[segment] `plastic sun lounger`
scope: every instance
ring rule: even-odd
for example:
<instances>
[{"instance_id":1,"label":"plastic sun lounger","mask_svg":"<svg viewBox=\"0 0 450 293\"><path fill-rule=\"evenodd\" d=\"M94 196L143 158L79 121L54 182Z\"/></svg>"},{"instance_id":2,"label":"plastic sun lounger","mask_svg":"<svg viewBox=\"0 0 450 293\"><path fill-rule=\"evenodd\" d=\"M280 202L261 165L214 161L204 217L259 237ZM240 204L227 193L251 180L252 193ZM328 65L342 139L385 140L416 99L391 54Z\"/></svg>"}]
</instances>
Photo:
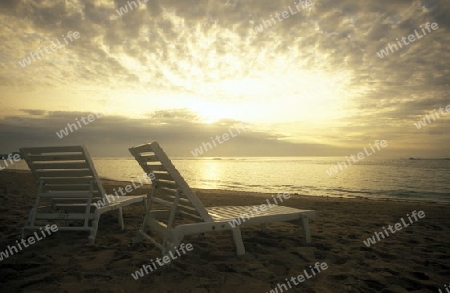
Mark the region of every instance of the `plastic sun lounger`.
<instances>
[{"instance_id":1,"label":"plastic sun lounger","mask_svg":"<svg viewBox=\"0 0 450 293\"><path fill-rule=\"evenodd\" d=\"M180 245L184 236L189 235L215 231L231 230L238 255L246 254L241 234L240 226L231 227L230 222L237 218L243 213L247 213L250 206L229 206L205 208L194 192L193 192L157 142L141 145L129 149L144 171L148 174L153 173L152 183L153 187L151 191L144 220L141 228L133 243L141 242L145 238L157 246L165 255ZM253 225L284 221L291 221L302 225L305 239L308 244L311 240L309 225L309 218L316 216L314 210L303 210L282 206L276 206L245 221L242 225ZM175 225L175 218L180 215L195 221ZM154 209L155 205L162 206L166 209ZM154 237L154 232L159 233L159 241Z\"/></svg>"},{"instance_id":2,"label":"plastic sun lounger","mask_svg":"<svg viewBox=\"0 0 450 293\"><path fill-rule=\"evenodd\" d=\"M20 148L21 155L34 175L39 186L36 201L29 215L28 219L22 231L23 238L28 230L37 230L45 226L35 223L44 221L49 222L62 222L62 225L58 224L58 230L85 231L90 231L89 241L92 245L95 241L100 217L103 213L114 210L118 210L118 221L123 231L124 225L122 211L122 206L143 202L146 206L146 195L114 197L106 194L87 150L84 146L57 146L53 147ZM104 204L98 204L99 199ZM113 199L108 201L108 197Z\"/></svg>"}]
</instances>

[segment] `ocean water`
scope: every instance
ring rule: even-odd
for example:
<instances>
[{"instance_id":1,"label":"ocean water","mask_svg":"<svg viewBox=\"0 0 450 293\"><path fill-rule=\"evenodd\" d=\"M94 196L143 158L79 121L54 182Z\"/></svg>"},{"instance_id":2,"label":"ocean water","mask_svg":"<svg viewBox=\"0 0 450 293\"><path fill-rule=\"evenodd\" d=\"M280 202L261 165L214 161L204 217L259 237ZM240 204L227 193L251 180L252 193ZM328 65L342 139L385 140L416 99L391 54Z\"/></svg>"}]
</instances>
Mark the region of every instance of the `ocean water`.
<instances>
[{"instance_id":1,"label":"ocean water","mask_svg":"<svg viewBox=\"0 0 450 293\"><path fill-rule=\"evenodd\" d=\"M405 158L393 159L374 159L366 158L330 176L326 171L331 167L336 166L336 161L343 161L343 158L321 157L296 157L258 158L252 157L228 158L176 158L172 160L174 164L192 188L217 189L241 191L251 191L273 193L295 193L314 196L344 197L391 198L405 200L450 201L450 159L422 159L410 160ZM143 172L139 165L132 158L94 158L94 164L100 176L111 179L130 181L142 176ZM21 162L10 168L27 169L25 163Z\"/></svg>"}]
</instances>

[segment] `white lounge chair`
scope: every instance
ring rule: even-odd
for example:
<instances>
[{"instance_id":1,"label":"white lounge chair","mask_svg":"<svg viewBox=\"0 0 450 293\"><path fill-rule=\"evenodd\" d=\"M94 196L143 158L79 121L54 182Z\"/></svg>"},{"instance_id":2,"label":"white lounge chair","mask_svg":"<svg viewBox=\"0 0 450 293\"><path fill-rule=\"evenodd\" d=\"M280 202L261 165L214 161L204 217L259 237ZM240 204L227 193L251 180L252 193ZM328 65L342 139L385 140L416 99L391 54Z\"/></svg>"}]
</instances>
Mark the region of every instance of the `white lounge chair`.
<instances>
[{"instance_id":1,"label":"white lounge chair","mask_svg":"<svg viewBox=\"0 0 450 293\"><path fill-rule=\"evenodd\" d=\"M157 142L141 145L129 149L147 175L153 173L153 187L151 191L144 220L141 228L133 243L141 242L144 238L149 240L159 248L165 255L180 245L183 238L187 235L216 231L231 230L238 255L246 254L242 239L240 226L231 227L230 222L242 214L248 213L249 206L230 206L205 208L201 202L174 166ZM308 219L315 216L315 211L309 210L303 210L282 206L276 206L245 221L242 225L252 225L283 221L292 221L302 225L306 242L311 242ZM177 215L186 216L194 221L188 222L175 223ZM166 208L158 210L154 208L155 205ZM160 234L157 240L155 231Z\"/></svg>"},{"instance_id":2,"label":"white lounge chair","mask_svg":"<svg viewBox=\"0 0 450 293\"><path fill-rule=\"evenodd\" d=\"M87 150L84 146L60 146L55 147L20 148L22 158L25 159L39 186L35 204L30 213L29 218L22 230L22 236L24 238L27 230L37 230L45 225L40 225L35 222L50 222L57 223L59 230L90 231L89 241L92 245L95 240L101 214L114 210L118 210L118 221L123 231L124 227L122 212L122 207L131 204L141 202L146 206L146 195L114 197L106 194ZM102 203L98 204L99 199Z\"/></svg>"}]
</instances>

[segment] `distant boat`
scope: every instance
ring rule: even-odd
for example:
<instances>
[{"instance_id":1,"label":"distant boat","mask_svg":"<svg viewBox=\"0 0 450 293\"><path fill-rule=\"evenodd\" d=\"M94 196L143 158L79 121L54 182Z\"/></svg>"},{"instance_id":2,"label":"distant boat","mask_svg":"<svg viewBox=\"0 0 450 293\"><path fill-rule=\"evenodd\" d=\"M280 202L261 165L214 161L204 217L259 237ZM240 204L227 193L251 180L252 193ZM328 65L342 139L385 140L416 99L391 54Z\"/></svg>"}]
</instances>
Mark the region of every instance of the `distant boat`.
<instances>
[{"instance_id":1,"label":"distant boat","mask_svg":"<svg viewBox=\"0 0 450 293\"><path fill-rule=\"evenodd\" d=\"M450 158L418 158L410 157L409 160L450 160Z\"/></svg>"}]
</instances>

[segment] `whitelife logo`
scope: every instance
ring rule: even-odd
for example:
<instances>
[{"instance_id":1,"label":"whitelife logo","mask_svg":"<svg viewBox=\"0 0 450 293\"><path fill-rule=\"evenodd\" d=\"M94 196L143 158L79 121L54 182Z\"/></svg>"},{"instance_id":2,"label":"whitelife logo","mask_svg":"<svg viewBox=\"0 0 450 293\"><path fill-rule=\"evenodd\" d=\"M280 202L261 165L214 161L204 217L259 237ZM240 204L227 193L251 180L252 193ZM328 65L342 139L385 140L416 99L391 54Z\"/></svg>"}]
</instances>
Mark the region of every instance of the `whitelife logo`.
<instances>
[{"instance_id":1,"label":"whitelife logo","mask_svg":"<svg viewBox=\"0 0 450 293\"><path fill-rule=\"evenodd\" d=\"M23 68L31 64L33 62L31 61L36 61L36 58L39 59L45 56L41 48L39 47L37 53L30 52L28 57L19 62L19 65ZM52 52L49 51L47 46L43 46L46 54L50 54L57 51L57 49L61 49L66 45L61 45L59 39L56 39L58 44L58 48L57 46L54 42L49 46L51 51ZM66 38L66 37L70 39L71 43L75 38L75 40L79 38L80 38L80 34L76 30L73 34L72 31L69 31L66 36L62 35L62 36L64 40L65 44L69 44L69 43Z\"/></svg>"},{"instance_id":2,"label":"whitelife logo","mask_svg":"<svg viewBox=\"0 0 450 293\"><path fill-rule=\"evenodd\" d=\"M170 250L169 255L165 255L162 259L163 263L161 263L161 258L156 258L156 264L151 258L151 264L149 265L143 265L141 269L136 271L130 275L135 279L135 280L158 269L156 265L157 262L160 267L161 267L182 256L179 251L178 249L180 249L183 253L183 255L193 250L193 247L191 243L186 244L186 246L183 242L179 247L175 249L175 252L178 257L173 254ZM150 272L147 270L149 268ZM145 270L145 275L144 273Z\"/></svg>"},{"instance_id":3,"label":"whitelife logo","mask_svg":"<svg viewBox=\"0 0 450 293\"><path fill-rule=\"evenodd\" d=\"M444 292L450 293L450 288L449 289L450 286L450 283L449 285L444 284L445 290L447 291L443 292L439 287L438 291L439 289L439 293L446 293ZM448 288L447 286L448 286L449 286Z\"/></svg>"},{"instance_id":4,"label":"whitelife logo","mask_svg":"<svg viewBox=\"0 0 450 293\"><path fill-rule=\"evenodd\" d=\"M379 58L384 58L384 57L389 55L389 49L388 51L389 48L393 54L394 52L393 47L394 45L395 48L397 52L399 49L395 44L392 46L389 42L387 47L384 49L380 50L377 54ZM433 31L438 29L439 28L437 23L435 22L434 22L430 25L429 21L425 24L425 28L429 31L427 32L431 33L430 26L433 30ZM407 42L405 37L400 38L403 42L403 44L408 45L416 40L414 34L409 34L408 39L410 43ZM415 29L414 31L417 38L418 39L422 38L423 36L427 34L422 26L420 26L424 35L420 36L420 34ZM396 39L400 48L403 48L401 42L400 42L397 37Z\"/></svg>"},{"instance_id":5,"label":"whitelife logo","mask_svg":"<svg viewBox=\"0 0 450 293\"><path fill-rule=\"evenodd\" d=\"M41 233L43 237L39 237L38 232L34 232L34 234L35 238L31 236L27 239L21 239L20 243L16 239L17 245L10 246L9 245L5 251L0 251L0 261L9 257L10 256L14 255L13 250L14 250L17 254L19 250L17 248L18 246L21 252L22 248L21 243L25 248L43 239L47 236L43 230L42 232L42 228L39 228ZM56 224L51 225L51 227L48 223L44 228L44 229L47 233L49 237L50 236L52 232L57 232L58 228ZM28 241L28 246L27 244ZM9 254L8 252L9 249Z\"/></svg>"},{"instance_id":6,"label":"whitelife logo","mask_svg":"<svg viewBox=\"0 0 450 293\"><path fill-rule=\"evenodd\" d=\"M427 126L427 120L429 125L432 121L431 122L430 117L435 121L441 118L436 110L437 109L434 109L434 113L427 114L422 120L420 120L416 123L414 123L417 129L422 129L420 128ZM448 105L447 105L444 113L444 108L440 107L439 110L442 116L446 116L447 114L450 110L450 104ZM434 115L435 113L436 117Z\"/></svg>"},{"instance_id":7,"label":"whitelife logo","mask_svg":"<svg viewBox=\"0 0 450 293\"><path fill-rule=\"evenodd\" d=\"M366 147L364 147L364 150L365 154L363 152L359 152L357 155L357 160L353 154L349 157L352 159L353 163L357 163L358 161L364 159L366 154L368 157L376 152L374 148L374 146L376 147L378 151L381 150L380 146L384 148L388 146L388 144L386 140L376 140L373 147L370 143L369 143L372 153L368 152ZM326 172L330 177L331 175L339 173L342 169L343 171L342 165L346 168L348 167L346 163L346 162L337 162L337 166L330 167ZM350 160L346 155L347 162L350 167L352 164Z\"/></svg>"},{"instance_id":8,"label":"whitelife logo","mask_svg":"<svg viewBox=\"0 0 450 293\"><path fill-rule=\"evenodd\" d=\"M211 141L214 145L214 147L218 147L217 146L216 141L221 144L224 142L229 140L231 134L231 138L236 137L239 133L240 135L240 131L238 127L235 127L237 131L237 134L233 133L231 129L227 129L230 134L229 136L227 132L226 132L221 135L223 136L216 135L216 137L215 138L211 137ZM190 153L195 157L204 154L202 153L212 149L213 147L210 142L203 142L200 146L199 148L195 148L195 150ZM245 133L245 127L241 126L240 126ZM221 137L223 140L222 142L220 139ZM210 148L208 150L207 146L208 147Z\"/></svg>"},{"instance_id":9,"label":"whitelife logo","mask_svg":"<svg viewBox=\"0 0 450 293\"><path fill-rule=\"evenodd\" d=\"M304 270L304 274L299 274L301 275L291 277L289 281L286 277L286 282L284 283L278 283L276 287L265 293L282 293L285 291L289 291L287 290L292 289L292 286L291 281L295 287L296 286L308 279L312 278L318 274L322 271L328 270L328 266L326 262L321 263L317 262L313 268L310 264L309 268L312 275L309 275L306 269Z\"/></svg>"},{"instance_id":10,"label":"whitelife logo","mask_svg":"<svg viewBox=\"0 0 450 293\"><path fill-rule=\"evenodd\" d=\"M278 202L274 195L272 195L272 198L275 204L273 206L269 201L269 199L266 199L267 205L265 204L261 204L260 206L256 206L248 207L247 210L250 214L246 213L242 214L243 213L240 213L238 218L233 219L233 220L228 222L231 227L234 228L244 223L248 220L249 220L255 216L253 212L253 211L258 215L263 212L276 206L278 206ZM283 202L283 198L286 199L286 200L290 198L290 194L284 193L285 194L278 193L276 197L280 200L281 204Z\"/></svg>"},{"instance_id":11,"label":"whitelife logo","mask_svg":"<svg viewBox=\"0 0 450 293\"><path fill-rule=\"evenodd\" d=\"M133 179L132 181L132 185L134 186L128 185L124 188L118 186L118 190L122 196L124 196L129 193L141 187L146 183L151 183L151 181L155 180L156 178L153 172L149 172L148 174L144 173L141 180L139 177L139 181L140 185L138 187L135 183ZM104 207L120 199L120 195L118 195L116 190L117 189L113 188L114 193L116 197L115 199L113 195L106 194L101 200L99 200L93 204L97 209L100 208ZM123 191L124 189L126 192L125 194ZM142 179L143 179L145 183L142 182ZM152 180L149 182L148 179Z\"/></svg>"},{"instance_id":12,"label":"whitelife logo","mask_svg":"<svg viewBox=\"0 0 450 293\"><path fill-rule=\"evenodd\" d=\"M290 5L288 8L289 12L287 10L282 12L281 14L277 12L275 15L279 22L284 21L282 20L286 19L292 15L294 15L301 11L300 6L299 7L300 3L303 9L309 8L312 5L311 0L300 0L298 4L294 2L295 6L297 9L297 11L293 10ZM254 32L257 34L262 32L269 27L271 27L273 22L273 25L276 25L277 23L272 15L270 15L272 21L268 21L263 19L261 20L262 24L254 28Z\"/></svg>"},{"instance_id":13,"label":"whitelife logo","mask_svg":"<svg viewBox=\"0 0 450 293\"><path fill-rule=\"evenodd\" d=\"M102 108L102 112L101 112L103 115L98 114L98 112L95 112L96 117L95 118L94 114L90 114L86 117L82 116L83 117L80 117L81 122L77 118L75 119L77 124L73 123L67 123L67 127L64 128L55 133L61 139L66 136L83 127L81 123L82 122L83 122L84 126L86 126L93 122L97 119L103 117L107 111L111 111L112 110L117 109L117 107L115 103L113 101L112 105L108 105Z\"/></svg>"},{"instance_id":14,"label":"whitelife logo","mask_svg":"<svg viewBox=\"0 0 450 293\"><path fill-rule=\"evenodd\" d=\"M387 228L383 227L384 232L386 236L381 232L375 232L373 236L371 238L367 238L367 241L363 239L363 243L368 247L377 243L377 240L381 241L381 239L384 239L389 236L389 234L386 229ZM409 214L407 214L407 216L409 220L409 224L408 225L402 217L400 222L404 225L403 226L399 223L394 224L394 226L388 225L388 227L389 231L393 234L401 230L404 226L405 228L407 227L414 223L411 218ZM415 210L414 210L411 215L415 220L417 222L419 217L421 219L425 217L425 213L423 211L419 211L417 214ZM377 239L376 241L375 236ZM392 229L395 228L395 230ZM382 238L379 237L381 236Z\"/></svg>"},{"instance_id":15,"label":"whitelife logo","mask_svg":"<svg viewBox=\"0 0 450 293\"><path fill-rule=\"evenodd\" d=\"M14 162L18 162L22 159L21 158L19 154L9 154L7 158L3 160L5 167L2 167L0 164L0 171L3 170L8 167L14 164L16 163ZM9 160L10 164L8 164L7 160Z\"/></svg>"},{"instance_id":16,"label":"whitelife logo","mask_svg":"<svg viewBox=\"0 0 450 293\"><path fill-rule=\"evenodd\" d=\"M142 4L140 0L137 0L138 4L137 5L136 1L128 1L127 0L128 8L127 5L125 5L121 7L117 10L116 11L119 16L123 16L125 14L129 12L128 7L129 7L131 12L134 8L137 8ZM150 0L142 0L145 4L146 3ZM133 8L131 4L135 5L134 6Z\"/></svg>"}]
</instances>

